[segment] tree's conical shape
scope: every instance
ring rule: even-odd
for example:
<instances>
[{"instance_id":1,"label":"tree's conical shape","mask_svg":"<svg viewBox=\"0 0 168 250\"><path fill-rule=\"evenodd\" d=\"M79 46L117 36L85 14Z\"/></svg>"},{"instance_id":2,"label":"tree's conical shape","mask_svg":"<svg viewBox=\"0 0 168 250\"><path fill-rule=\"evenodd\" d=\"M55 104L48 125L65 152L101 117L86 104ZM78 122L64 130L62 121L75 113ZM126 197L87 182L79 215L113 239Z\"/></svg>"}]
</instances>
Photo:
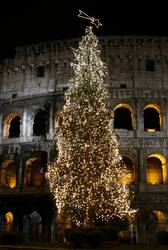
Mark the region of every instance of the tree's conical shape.
<instances>
[{"instance_id":1,"label":"tree's conical shape","mask_svg":"<svg viewBox=\"0 0 168 250\"><path fill-rule=\"evenodd\" d=\"M100 50L97 37L93 34L91 25L85 29L85 35L79 44L79 48L74 51L75 60L72 64L74 72L74 76L70 81L70 87L65 94L65 104L59 113L57 121L56 129L58 149L58 156L56 161L48 164L47 176L49 181L49 185L54 197L59 214L69 214L74 222L78 225L85 225L96 219L108 221L115 216L121 217L133 214L135 211L130 208L131 201L128 188L122 184L122 179L125 174L125 168L119 150L119 143L111 125L112 116L107 106L108 94L104 82L106 74L106 67L100 57Z\"/></svg>"}]
</instances>

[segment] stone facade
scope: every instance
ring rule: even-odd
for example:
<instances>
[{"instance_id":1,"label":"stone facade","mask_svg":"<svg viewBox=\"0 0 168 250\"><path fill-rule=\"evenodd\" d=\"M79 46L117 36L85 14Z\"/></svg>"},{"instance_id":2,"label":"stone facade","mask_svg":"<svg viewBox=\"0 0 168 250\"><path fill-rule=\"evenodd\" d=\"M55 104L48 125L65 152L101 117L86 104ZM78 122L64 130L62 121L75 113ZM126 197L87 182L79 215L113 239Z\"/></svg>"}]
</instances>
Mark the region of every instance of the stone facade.
<instances>
[{"instance_id":1,"label":"stone facade","mask_svg":"<svg viewBox=\"0 0 168 250\"><path fill-rule=\"evenodd\" d=\"M0 229L9 230L13 228L19 231L25 232L27 240L42 240L51 241L55 240L55 208L45 179L46 163L54 158L55 150L54 133L56 114L64 102L64 93L68 87L68 83L73 74L71 67L73 59L72 49L78 46L79 39L63 40L17 48L15 58L3 60L0 65L0 191ZM120 138L122 155L129 160L128 169L130 176L128 183L135 193L134 206L138 207L137 217L130 225L132 237L141 242L155 242L157 231L167 230L168 200L167 196L168 188L167 182L168 132L168 37L130 36L116 36L114 37L100 37L100 42L102 49L102 58L106 62L108 72L105 83L109 91L109 105L113 112L113 126Z\"/></svg>"}]
</instances>

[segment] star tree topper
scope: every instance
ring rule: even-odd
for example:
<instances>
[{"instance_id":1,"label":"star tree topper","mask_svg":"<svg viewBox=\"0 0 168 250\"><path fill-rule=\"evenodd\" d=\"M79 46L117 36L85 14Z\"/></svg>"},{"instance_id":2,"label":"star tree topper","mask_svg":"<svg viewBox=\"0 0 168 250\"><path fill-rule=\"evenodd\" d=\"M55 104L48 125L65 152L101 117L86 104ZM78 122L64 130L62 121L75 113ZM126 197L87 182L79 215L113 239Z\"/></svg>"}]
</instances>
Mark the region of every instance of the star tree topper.
<instances>
[{"instance_id":1,"label":"star tree topper","mask_svg":"<svg viewBox=\"0 0 168 250\"><path fill-rule=\"evenodd\" d=\"M78 17L89 20L91 23L92 24L96 26L96 28L100 28L98 27L102 26L102 23L99 21L100 20L93 17L91 17L84 12L80 10L79 11Z\"/></svg>"}]
</instances>

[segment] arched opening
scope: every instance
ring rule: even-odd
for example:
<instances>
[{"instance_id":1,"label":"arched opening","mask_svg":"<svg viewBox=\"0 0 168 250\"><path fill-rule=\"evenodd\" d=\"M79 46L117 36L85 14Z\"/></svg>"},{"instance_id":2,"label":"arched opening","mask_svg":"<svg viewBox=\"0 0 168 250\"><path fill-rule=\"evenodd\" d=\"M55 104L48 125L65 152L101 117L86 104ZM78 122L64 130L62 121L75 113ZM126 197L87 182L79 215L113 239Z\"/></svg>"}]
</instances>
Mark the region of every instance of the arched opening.
<instances>
[{"instance_id":1,"label":"arched opening","mask_svg":"<svg viewBox=\"0 0 168 250\"><path fill-rule=\"evenodd\" d=\"M10 163L7 167L6 174L7 182L7 186L11 188L15 188L16 186L16 166L15 162Z\"/></svg>"},{"instance_id":2,"label":"arched opening","mask_svg":"<svg viewBox=\"0 0 168 250\"><path fill-rule=\"evenodd\" d=\"M166 218L165 213L162 212L157 210L154 210L153 213L154 214L156 215L158 224L158 231L165 231L166 229Z\"/></svg>"},{"instance_id":3,"label":"arched opening","mask_svg":"<svg viewBox=\"0 0 168 250\"><path fill-rule=\"evenodd\" d=\"M44 180L44 171L43 167L39 158L33 157L35 158L28 159L26 163L25 178L25 184L28 186L39 186L43 184Z\"/></svg>"},{"instance_id":4,"label":"arched opening","mask_svg":"<svg viewBox=\"0 0 168 250\"><path fill-rule=\"evenodd\" d=\"M35 115L34 119L33 130L33 135L36 136L42 136L46 135L47 129L47 118L48 120L47 113L44 111L40 111Z\"/></svg>"},{"instance_id":5,"label":"arched opening","mask_svg":"<svg viewBox=\"0 0 168 250\"><path fill-rule=\"evenodd\" d=\"M153 132L162 130L161 129L162 123L160 107L158 105L154 104L151 104L147 105L144 109L144 131Z\"/></svg>"},{"instance_id":6,"label":"arched opening","mask_svg":"<svg viewBox=\"0 0 168 250\"><path fill-rule=\"evenodd\" d=\"M166 182L167 180L166 159L165 161L165 159L162 155L158 154L153 154L149 156L147 160L147 184L151 184L153 185L158 184L162 184Z\"/></svg>"},{"instance_id":7,"label":"arched opening","mask_svg":"<svg viewBox=\"0 0 168 250\"><path fill-rule=\"evenodd\" d=\"M30 235L31 239L29 240L34 241L40 241L42 237L42 219L40 215L37 211L35 211L31 213L30 216Z\"/></svg>"},{"instance_id":8,"label":"arched opening","mask_svg":"<svg viewBox=\"0 0 168 250\"><path fill-rule=\"evenodd\" d=\"M7 212L5 215L5 222L4 227L5 225L5 231L11 231L13 228L13 214L11 212Z\"/></svg>"},{"instance_id":9,"label":"arched opening","mask_svg":"<svg viewBox=\"0 0 168 250\"><path fill-rule=\"evenodd\" d=\"M125 156L123 157L123 161L126 167L126 174L124 178L122 179L122 183L127 184L134 184L135 182L135 168L132 160L129 158Z\"/></svg>"},{"instance_id":10,"label":"arched opening","mask_svg":"<svg viewBox=\"0 0 168 250\"><path fill-rule=\"evenodd\" d=\"M44 77L45 73L45 67L43 65L39 65L37 68L36 75L38 77Z\"/></svg>"},{"instance_id":11,"label":"arched opening","mask_svg":"<svg viewBox=\"0 0 168 250\"><path fill-rule=\"evenodd\" d=\"M4 138L18 138L20 135L20 117L18 113L13 112L13 113L10 114L5 118L4 123L4 129L3 134Z\"/></svg>"},{"instance_id":12,"label":"arched opening","mask_svg":"<svg viewBox=\"0 0 168 250\"><path fill-rule=\"evenodd\" d=\"M147 159L147 183L150 184L154 184L152 185L158 184L162 184L163 182L163 177L161 161L157 158L155 157L151 157Z\"/></svg>"},{"instance_id":13,"label":"arched opening","mask_svg":"<svg viewBox=\"0 0 168 250\"><path fill-rule=\"evenodd\" d=\"M131 107L127 104L121 104L117 105L117 106L114 111L114 128L117 129L122 129L133 130L133 113Z\"/></svg>"},{"instance_id":14,"label":"arched opening","mask_svg":"<svg viewBox=\"0 0 168 250\"><path fill-rule=\"evenodd\" d=\"M7 160L3 162L1 166L0 179L0 181L1 185L6 186L11 188L15 188L17 183L16 184L17 176L17 170L15 161L11 160Z\"/></svg>"},{"instance_id":15,"label":"arched opening","mask_svg":"<svg viewBox=\"0 0 168 250\"><path fill-rule=\"evenodd\" d=\"M159 232L160 231L166 231L167 229L167 222L166 217L167 219L167 214L163 212L158 210L154 210L149 216L150 220L150 228L151 228L153 224L153 228L152 228L155 233Z\"/></svg>"},{"instance_id":16,"label":"arched opening","mask_svg":"<svg viewBox=\"0 0 168 250\"><path fill-rule=\"evenodd\" d=\"M19 137L20 133L20 118L21 117L17 116L13 118L10 123L9 134L9 138L15 138Z\"/></svg>"}]
</instances>

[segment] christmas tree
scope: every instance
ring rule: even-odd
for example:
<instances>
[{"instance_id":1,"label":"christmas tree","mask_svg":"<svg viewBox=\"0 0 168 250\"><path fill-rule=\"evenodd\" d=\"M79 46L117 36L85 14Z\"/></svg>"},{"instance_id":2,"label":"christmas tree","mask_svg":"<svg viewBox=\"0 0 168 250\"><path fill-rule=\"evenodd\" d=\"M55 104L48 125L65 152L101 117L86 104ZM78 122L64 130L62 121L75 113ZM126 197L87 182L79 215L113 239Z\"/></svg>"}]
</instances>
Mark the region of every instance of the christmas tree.
<instances>
[{"instance_id":1,"label":"christmas tree","mask_svg":"<svg viewBox=\"0 0 168 250\"><path fill-rule=\"evenodd\" d=\"M65 103L57 118L56 131L57 137L58 155L56 160L48 164L47 176L50 188L55 200L59 215L66 216L70 216L73 223L77 225L84 226L92 225L96 219L108 221L117 216L121 218L130 215L134 214L135 210L131 209L131 200L129 190L122 182L126 172L119 150L119 142L112 128L111 119L112 121L112 113L108 107L108 93L104 83L106 72L106 66L100 57L101 52L98 40L92 30L92 26L88 26L80 43L78 49L73 50L75 59L72 64L74 75L70 82L70 86L65 95Z\"/></svg>"}]
</instances>

